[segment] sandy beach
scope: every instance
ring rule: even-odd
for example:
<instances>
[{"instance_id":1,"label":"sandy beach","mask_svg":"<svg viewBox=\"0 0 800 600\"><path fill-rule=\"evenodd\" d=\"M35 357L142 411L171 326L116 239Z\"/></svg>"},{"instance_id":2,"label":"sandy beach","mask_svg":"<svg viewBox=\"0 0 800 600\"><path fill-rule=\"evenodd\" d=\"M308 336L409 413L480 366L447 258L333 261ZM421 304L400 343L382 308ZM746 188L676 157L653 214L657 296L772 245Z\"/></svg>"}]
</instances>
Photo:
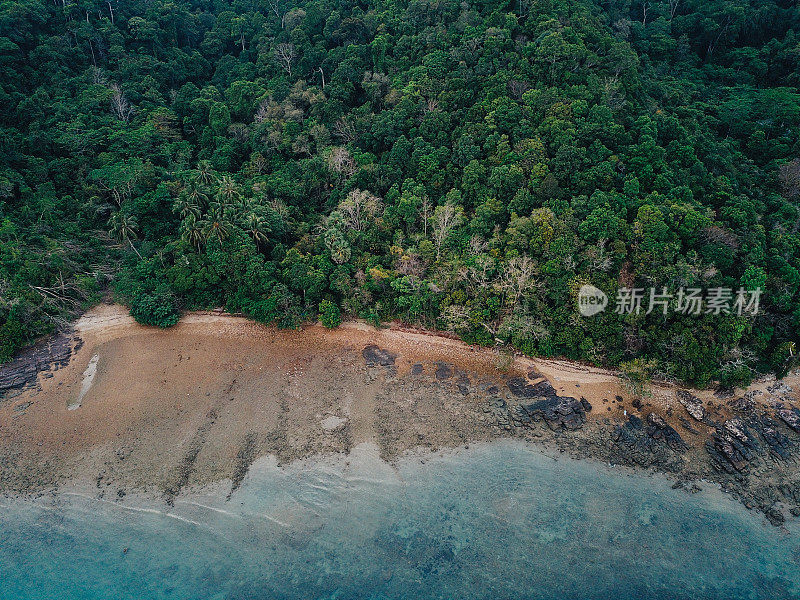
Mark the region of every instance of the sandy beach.
<instances>
[{"instance_id":1,"label":"sandy beach","mask_svg":"<svg viewBox=\"0 0 800 600\"><path fill-rule=\"evenodd\" d=\"M703 407L703 418L694 419L671 386L654 386L650 396L635 402L612 372L558 360L505 359L491 349L476 348L455 340L405 329L378 329L352 321L332 331L316 325L289 332L220 313L190 313L173 328L162 330L137 325L122 306L100 304L75 323L72 357L60 368L40 373L34 385L0 399L0 493L37 494L68 484L82 486L101 497L120 499L132 491L153 493L170 504L187 488L221 481L235 491L256 459L272 454L282 464L319 454L345 454L362 443L374 444L387 462L413 449L455 448L502 437L518 437L584 458L668 472L679 485L705 478L718 482L750 505L788 517L800 504L791 495L798 484L794 450L800 437L778 418L773 421L791 451L785 460L775 460L768 448L760 462L747 461L750 468L730 473L717 465L708 443L738 416L729 399L715 398L712 391L690 392ZM799 386L796 375L776 386L775 380L764 380L734 398L751 397L758 408L775 417L777 388L784 406L796 406ZM763 496L764 485L791 491ZM531 409L543 394L552 405ZM764 499L753 498L749 491L757 487Z\"/></svg>"}]
</instances>

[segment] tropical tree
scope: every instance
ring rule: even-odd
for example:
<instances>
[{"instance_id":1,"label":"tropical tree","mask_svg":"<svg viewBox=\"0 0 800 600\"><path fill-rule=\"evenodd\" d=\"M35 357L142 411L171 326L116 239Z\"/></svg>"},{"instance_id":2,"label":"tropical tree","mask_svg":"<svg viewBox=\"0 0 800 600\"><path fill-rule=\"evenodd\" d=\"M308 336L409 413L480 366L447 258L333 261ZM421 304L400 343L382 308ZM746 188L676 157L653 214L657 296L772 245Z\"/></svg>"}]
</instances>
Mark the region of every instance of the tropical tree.
<instances>
[{"instance_id":1,"label":"tropical tree","mask_svg":"<svg viewBox=\"0 0 800 600\"><path fill-rule=\"evenodd\" d=\"M110 228L110 234L116 239L122 243L127 243L140 259L141 255L134 245L133 240L137 239L136 230L138 226L137 220L133 215L127 214L124 211L120 210L114 213L109 219L108 224Z\"/></svg>"}]
</instances>

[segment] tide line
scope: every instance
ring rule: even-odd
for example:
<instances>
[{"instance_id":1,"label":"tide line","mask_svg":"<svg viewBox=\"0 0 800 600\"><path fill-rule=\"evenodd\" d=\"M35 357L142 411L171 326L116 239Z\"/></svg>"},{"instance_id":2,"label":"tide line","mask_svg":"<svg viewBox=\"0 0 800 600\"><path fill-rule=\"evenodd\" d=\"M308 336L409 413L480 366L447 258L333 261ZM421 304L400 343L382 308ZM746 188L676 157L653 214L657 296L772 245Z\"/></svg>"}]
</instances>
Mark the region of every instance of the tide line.
<instances>
[{"instance_id":1,"label":"tide line","mask_svg":"<svg viewBox=\"0 0 800 600\"><path fill-rule=\"evenodd\" d=\"M99 498L95 498L88 495L74 492L64 492L64 495L70 495L98 502L123 510L131 512L154 514L171 518L200 527L203 527L202 523L181 516L174 513L162 511L154 508L127 506L111 501Z\"/></svg>"},{"instance_id":2,"label":"tide line","mask_svg":"<svg viewBox=\"0 0 800 600\"><path fill-rule=\"evenodd\" d=\"M180 504L194 506L221 514L239 519L242 519L242 515L228 511L218 508L210 506L197 502L185 500L176 500L176 504Z\"/></svg>"}]
</instances>

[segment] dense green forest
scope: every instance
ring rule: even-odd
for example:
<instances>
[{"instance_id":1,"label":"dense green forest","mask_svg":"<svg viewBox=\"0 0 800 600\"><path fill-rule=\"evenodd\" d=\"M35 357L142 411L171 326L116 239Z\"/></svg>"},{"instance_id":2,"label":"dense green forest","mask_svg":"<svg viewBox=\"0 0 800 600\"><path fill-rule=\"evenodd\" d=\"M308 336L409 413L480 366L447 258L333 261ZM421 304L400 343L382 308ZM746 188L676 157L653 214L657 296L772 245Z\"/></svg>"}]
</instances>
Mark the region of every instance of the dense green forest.
<instances>
[{"instance_id":1,"label":"dense green forest","mask_svg":"<svg viewBox=\"0 0 800 600\"><path fill-rule=\"evenodd\" d=\"M706 385L743 383L759 372L784 372L794 365L800 318L800 14L796 0L366 0L1 0L0 17L0 360L112 293L142 322L168 327L184 309L220 307L287 328L319 318L329 327L352 315L378 323L394 319L455 332L469 342L518 348L531 355L560 356L613 366L632 365L649 375ZM612 309L590 318L579 316L575 295L582 284L593 284L613 298L621 287L763 289L759 314L616 314Z\"/></svg>"}]
</instances>

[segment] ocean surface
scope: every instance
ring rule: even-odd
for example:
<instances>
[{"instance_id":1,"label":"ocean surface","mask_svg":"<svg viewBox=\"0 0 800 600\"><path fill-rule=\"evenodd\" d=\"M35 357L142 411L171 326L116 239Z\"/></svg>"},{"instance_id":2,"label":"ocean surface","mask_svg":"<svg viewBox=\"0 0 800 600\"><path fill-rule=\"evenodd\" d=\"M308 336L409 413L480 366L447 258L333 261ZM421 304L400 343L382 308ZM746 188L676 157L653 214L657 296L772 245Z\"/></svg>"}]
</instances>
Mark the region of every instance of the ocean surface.
<instances>
[{"instance_id":1,"label":"ocean surface","mask_svg":"<svg viewBox=\"0 0 800 600\"><path fill-rule=\"evenodd\" d=\"M387 599L392 598L507 599L800 598L800 527L790 523L788 535L705 483L700 493L673 490L664 478L634 475L587 461L553 458L523 444L509 441L402 459L394 468L380 461L373 446L359 446L348 456L305 461L279 468L269 456L256 462L241 488L227 501L225 484L182 495L172 508L155 498L126 496L120 504L69 493L34 501L0 500L0 599L217 599Z\"/></svg>"}]
</instances>

